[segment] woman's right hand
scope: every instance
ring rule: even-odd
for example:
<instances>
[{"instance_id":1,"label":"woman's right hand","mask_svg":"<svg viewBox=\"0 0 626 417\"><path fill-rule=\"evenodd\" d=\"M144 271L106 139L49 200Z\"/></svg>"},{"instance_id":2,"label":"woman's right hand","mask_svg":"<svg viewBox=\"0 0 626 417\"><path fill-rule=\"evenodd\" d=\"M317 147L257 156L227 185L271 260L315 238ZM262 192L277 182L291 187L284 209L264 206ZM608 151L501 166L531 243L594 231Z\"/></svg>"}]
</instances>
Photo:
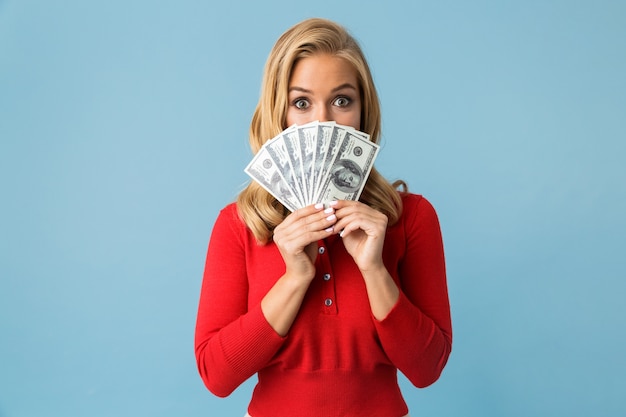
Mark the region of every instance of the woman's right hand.
<instances>
[{"instance_id":1,"label":"woman's right hand","mask_svg":"<svg viewBox=\"0 0 626 417\"><path fill-rule=\"evenodd\" d=\"M286 217L284 221L275 228L273 238L281 254L286 266L286 275L290 275L310 281L315 276L315 268L314 264L317 254L317 242L333 233L333 225L338 221L331 206L325 210L323 204L316 204L297 210Z\"/></svg>"}]
</instances>

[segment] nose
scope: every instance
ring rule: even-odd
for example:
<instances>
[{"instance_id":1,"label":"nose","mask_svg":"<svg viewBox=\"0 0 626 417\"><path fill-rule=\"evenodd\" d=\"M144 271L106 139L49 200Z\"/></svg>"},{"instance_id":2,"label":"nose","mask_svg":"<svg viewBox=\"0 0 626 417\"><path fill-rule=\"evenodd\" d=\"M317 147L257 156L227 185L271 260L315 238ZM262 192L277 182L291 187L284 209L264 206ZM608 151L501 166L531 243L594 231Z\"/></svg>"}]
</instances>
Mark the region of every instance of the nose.
<instances>
[{"instance_id":1,"label":"nose","mask_svg":"<svg viewBox=\"0 0 626 417\"><path fill-rule=\"evenodd\" d=\"M321 122L333 121L332 120L331 112L327 106L323 105L317 107L317 110L315 115L315 119Z\"/></svg>"}]
</instances>

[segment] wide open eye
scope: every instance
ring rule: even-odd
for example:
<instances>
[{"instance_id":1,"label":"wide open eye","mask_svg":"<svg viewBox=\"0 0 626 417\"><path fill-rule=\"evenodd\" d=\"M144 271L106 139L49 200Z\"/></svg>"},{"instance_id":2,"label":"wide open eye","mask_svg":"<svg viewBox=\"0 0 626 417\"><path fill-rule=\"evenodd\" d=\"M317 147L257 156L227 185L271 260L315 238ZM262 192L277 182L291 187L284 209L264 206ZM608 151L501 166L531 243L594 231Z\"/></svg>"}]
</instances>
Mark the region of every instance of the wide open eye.
<instances>
[{"instance_id":1,"label":"wide open eye","mask_svg":"<svg viewBox=\"0 0 626 417\"><path fill-rule=\"evenodd\" d=\"M338 97L334 100L333 105L340 107L347 107L352 101L349 97L343 96L339 96L341 97Z\"/></svg>"},{"instance_id":2,"label":"wide open eye","mask_svg":"<svg viewBox=\"0 0 626 417\"><path fill-rule=\"evenodd\" d=\"M307 99L303 98L297 98L299 99L295 99L292 103L293 106L300 110L304 110L308 108L310 105L310 104Z\"/></svg>"}]
</instances>

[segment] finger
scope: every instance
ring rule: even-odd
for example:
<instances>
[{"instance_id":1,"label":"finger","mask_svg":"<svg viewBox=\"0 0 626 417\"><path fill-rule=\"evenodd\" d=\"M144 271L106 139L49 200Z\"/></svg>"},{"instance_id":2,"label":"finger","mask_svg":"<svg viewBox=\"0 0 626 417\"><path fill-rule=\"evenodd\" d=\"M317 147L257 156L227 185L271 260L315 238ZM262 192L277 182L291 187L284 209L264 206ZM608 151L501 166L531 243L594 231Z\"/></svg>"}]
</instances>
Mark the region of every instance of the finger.
<instances>
[{"instance_id":1,"label":"finger","mask_svg":"<svg viewBox=\"0 0 626 417\"><path fill-rule=\"evenodd\" d=\"M304 218L308 217L312 214L317 213L324 210L324 204L314 204L316 205L311 205L298 209L287 216L281 224L289 225L293 222L297 222Z\"/></svg>"},{"instance_id":2,"label":"finger","mask_svg":"<svg viewBox=\"0 0 626 417\"><path fill-rule=\"evenodd\" d=\"M329 208L314 211L309 214L305 213L300 213L288 222L286 221L282 224L279 230L285 233L290 234L294 233L297 234L304 232L323 230L333 225L337 220L334 209L329 207Z\"/></svg>"},{"instance_id":3,"label":"finger","mask_svg":"<svg viewBox=\"0 0 626 417\"><path fill-rule=\"evenodd\" d=\"M376 213L359 211L355 211L346 215L344 211L341 213L337 212L337 216L339 219L334 226L336 230L342 231L341 235L342 237L353 231L360 229L364 231L367 235L374 236L384 234L387 224L387 218L383 213L374 212Z\"/></svg>"},{"instance_id":4,"label":"finger","mask_svg":"<svg viewBox=\"0 0 626 417\"><path fill-rule=\"evenodd\" d=\"M308 217L314 214L322 212L324 208L323 205L311 205L297 210L290 214L275 228L274 232L275 236L277 234L285 233L289 234L291 229L301 227L309 222Z\"/></svg>"},{"instance_id":5,"label":"finger","mask_svg":"<svg viewBox=\"0 0 626 417\"><path fill-rule=\"evenodd\" d=\"M336 216L333 208L321 209L314 209L316 210L298 213L295 213L294 219L288 219L291 221L285 221L278 226L274 232L274 239L283 246L299 252L305 246L312 242L322 239L327 236L333 231L332 227L337 220Z\"/></svg>"}]
</instances>

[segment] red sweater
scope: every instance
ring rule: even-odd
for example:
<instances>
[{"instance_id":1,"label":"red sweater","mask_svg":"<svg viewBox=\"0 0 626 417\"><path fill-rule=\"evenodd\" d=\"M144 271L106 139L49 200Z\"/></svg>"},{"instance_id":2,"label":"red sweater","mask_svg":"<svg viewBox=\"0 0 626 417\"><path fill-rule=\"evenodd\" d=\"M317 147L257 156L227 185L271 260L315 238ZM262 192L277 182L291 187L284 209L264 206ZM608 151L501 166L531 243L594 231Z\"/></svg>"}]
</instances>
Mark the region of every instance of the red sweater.
<instances>
[{"instance_id":1,"label":"red sweater","mask_svg":"<svg viewBox=\"0 0 626 417\"><path fill-rule=\"evenodd\" d=\"M384 320L378 321L371 313L364 281L356 265L344 248L340 237L334 236L319 242L320 248L316 264L317 273L309 288L298 315L286 337L281 337L270 327L261 310L260 301L286 269L276 244L258 245L253 235L238 216L236 205L232 204L223 209L216 220L209 245L196 324L195 351L200 375L209 390L219 396L226 396L257 372L258 379L248 411L254 417L288 416L311 417L359 416L400 417L408 412L397 382L398 369L417 387L426 387L437 380L445 365L451 350L452 335L442 239L437 215L429 202L421 196L405 193L403 213L398 223L388 228L383 254L385 266L401 290L399 300Z\"/></svg>"}]
</instances>

